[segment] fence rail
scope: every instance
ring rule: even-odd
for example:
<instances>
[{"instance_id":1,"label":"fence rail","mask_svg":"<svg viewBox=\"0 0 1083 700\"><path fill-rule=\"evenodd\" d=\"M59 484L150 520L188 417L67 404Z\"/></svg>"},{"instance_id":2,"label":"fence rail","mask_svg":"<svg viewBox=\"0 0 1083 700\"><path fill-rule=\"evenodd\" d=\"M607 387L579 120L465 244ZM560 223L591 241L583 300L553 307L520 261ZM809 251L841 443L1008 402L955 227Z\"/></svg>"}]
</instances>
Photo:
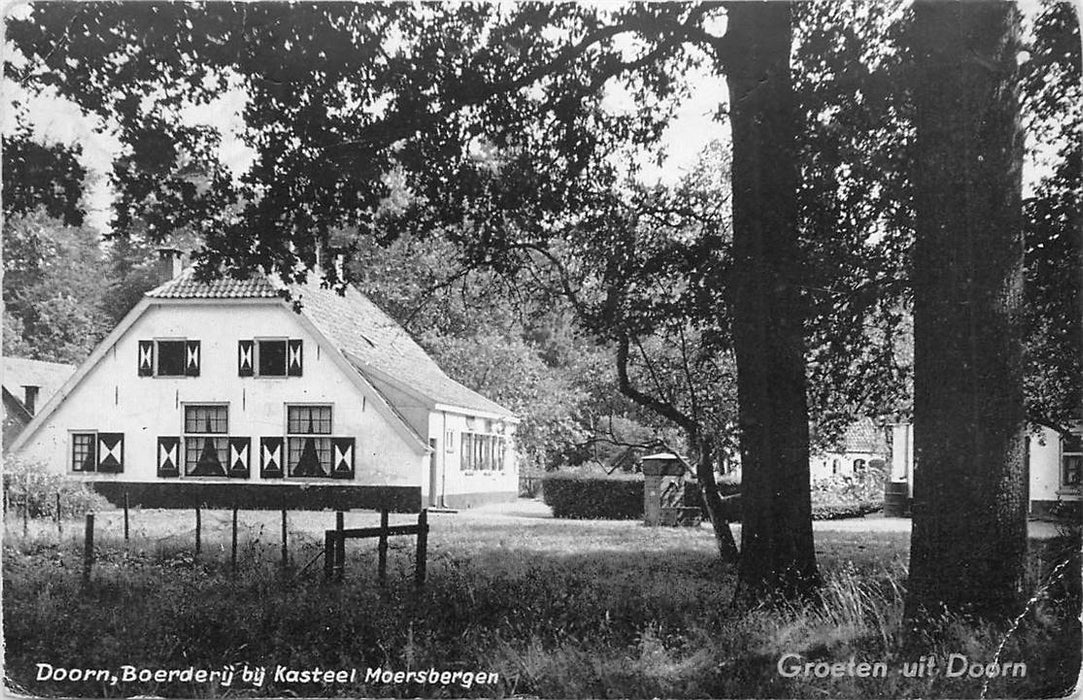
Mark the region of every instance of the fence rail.
<instances>
[{"instance_id":1,"label":"fence rail","mask_svg":"<svg viewBox=\"0 0 1083 700\"><path fill-rule=\"evenodd\" d=\"M174 532L148 540L149 533L140 524L141 515L131 513L129 499L124 497L117 512L85 512L75 516L84 523L81 543L77 527L71 527L68 540L73 544L78 543L82 565L79 569L84 587L91 583L104 545L114 541L109 531L115 527L123 537L123 546L127 551L134 543L159 542L178 536L193 543L189 561L199 560L206 544L205 539L209 524L214 549L223 551L233 572L237 573L241 547L239 507L227 509L225 518L205 512L200 505L188 510L187 519L174 509L166 522L175 527L187 520L188 527L182 532ZM421 511L416 524L389 525L389 510L381 510L379 527L345 527L343 510L335 513L335 528L326 531L323 546L298 574L324 556L327 578L340 581L344 578L346 539L378 538L377 557L377 575L381 586L387 583L389 537L416 536L415 565L415 582L423 586L426 575L427 539L429 529L426 511ZM30 517L28 498L10 498L4 489L5 515L15 515L25 538L29 533L29 521L55 523L54 535L58 544L62 543L66 524L70 527L72 519L65 520L65 514L75 515L59 493L48 495L47 504L56 510L42 517ZM299 530L291 530L287 509L281 509L281 565L285 576L290 573L290 540L304 548L319 546L318 540L314 541L308 525ZM34 529L37 537L46 532L37 524ZM246 522L242 527L251 534L253 525ZM259 526L259 533L264 532L265 522ZM278 529L272 519L272 533ZM156 524L146 523L153 530Z\"/></svg>"},{"instance_id":2,"label":"fence rail","mask_svg":"<svg viewBox=\"0 0 1083 700\"><path fill-rule=\"evenodd\" d=\"M325 532L324 557L325 568L324 573L326 580L342 581L345 574L345 540L353 539L379 538L377 578L382 586L386 581L388 538L392 536L403 536L416 535L415 568L415 583L418 588L423 587L426 576L427 542L429 528L427 520L427 510L423 509L419 513L417 525L388 526L388 510L381 511L381 526L375 527L346 529L343 525L343 515L341 511L337 513L336 528Z\"/></svg>"}]
</instances>

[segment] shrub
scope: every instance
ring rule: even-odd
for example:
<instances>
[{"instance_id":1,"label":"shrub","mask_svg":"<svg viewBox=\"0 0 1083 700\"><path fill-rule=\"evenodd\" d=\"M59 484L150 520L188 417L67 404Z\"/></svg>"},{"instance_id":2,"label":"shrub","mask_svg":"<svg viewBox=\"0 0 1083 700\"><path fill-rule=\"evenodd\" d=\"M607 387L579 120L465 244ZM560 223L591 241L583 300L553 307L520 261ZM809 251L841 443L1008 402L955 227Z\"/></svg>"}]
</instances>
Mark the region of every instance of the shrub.
<instances>
[{"instance_id":1,"label":"shrub","mask_svg":"<svg viewBox=\"0 0 1083 700\"><path fill-rule=\"evenodd\" d=\"M552 508L554 517L574 519L635 519L643 517L644 482L641 475L608 476L592 473L553 472L545 476L543 484L544 502Z\"/></svg>"},{"instance_id":2,"label":"shrub","mask_svg":"<svg viewBox=\"0 0 1083 700\"><path fill-rule=\"evenodd\" d=\"M834 476L813 482L811 486L812 518L816 520L828 520L858 517L877 511L883 508L884 476L882 471L868 467L865 471L853 476ZM718 480L720 494L723 498L740 493L740 479L727 475ZM741 499L724 499L724 513L729 522L741 522ZM693 496L699 499L698 488ZM687 499L688 492L686 489L686 504L692 504Z\"/></svg>"},{"instance_id":3,"label":"shrub","mask_svg":"<svg viewBox=\"0 0 1083 700\"><path fill-rule=\"evenodd\" d=\"M812 482L811 493L813 520L827 520L857 517L880 510L883 506L885 473L881 470L870 467L852 476L837 475Z\"/></svg>"},{"instance_id":4,"label":"shrub","mask_svg":"<svg viewBox=\"0 0 1083 700\"><path fill-rule=\"evenodd\" d=\"M21 508L25 504L30 518L51 518L56 516L56 496L60 495L62 513L66 515L80 515L89 511L108 509L112 507L108 501L85 483L71 479L64 475L49 471L45 466L39 463L28 462L16 458L5 460L3 486L11 506Z\"/></svg>"}]
</instances>

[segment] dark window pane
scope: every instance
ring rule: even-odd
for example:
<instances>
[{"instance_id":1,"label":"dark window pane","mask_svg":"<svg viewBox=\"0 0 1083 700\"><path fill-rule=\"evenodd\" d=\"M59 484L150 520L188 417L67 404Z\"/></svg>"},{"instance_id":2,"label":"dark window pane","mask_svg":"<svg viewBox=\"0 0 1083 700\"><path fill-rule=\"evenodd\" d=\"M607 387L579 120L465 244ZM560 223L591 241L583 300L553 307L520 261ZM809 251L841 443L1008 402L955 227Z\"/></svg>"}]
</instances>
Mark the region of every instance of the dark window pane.
<instances>
[{"instance_id":1,"label":"dark window pane","mask_svg":"<svg viewBox=\"0 0 1083 700\"><path fill-rule=\"evenodd\" d=\"M96 465L96 435L92 433L78 433L73 435L72 467L73 471L95 471Z\"/></svg>"},{"instance_id":2,"label":"dark window pane","mask_svg":"<svg viewBox=\"0 0 1083 700\"><path fill-rule=\"evenodd\" d=\"M461 470L468 471L473 469L473 434L464 432L461 438Z\"/></svg>"},{"instance_id":3,"label":"dark window pane","mask_svg":"<svg viewBox=\"0 0 1083 700\"><path fill-rule=\"evenodd\" d=\"M286 376L286 340L260 340L259 344L259 375L264 376Z\"/></svg>"},{"instance_id":4,"label":"dark window pane","mask_svg":"<svg viewBox=\"0 0 1083 700\"><path fill-rule=\"evenodd\" d=\"M1079 455L1066 455L1063 459L1063 463L1062 485L1067 486L1079 486L1081 483L1081 472L1083 472L1083 456Z\"/></svg>"},{"instance_id":5,"label":"dark window pane","mask_svg":"<svg viewBox=\"0 0 1083 700\"><path fill-rule=\"evenodd\" d=\"M1076 435L1072 434L1063 438L1063 452L1068 453L1078 453L1083 452L1083 436Z\"/></svg>"},{"instance_id":6,"label":"dark window pane","mask_svg":"<svg viewBox=\"0 0 1083 700\"><path fill-rule=\"evenodd\" d=\"M185 376L185 341L158 341L158 376Z\"/></svg>"}]
</instances>

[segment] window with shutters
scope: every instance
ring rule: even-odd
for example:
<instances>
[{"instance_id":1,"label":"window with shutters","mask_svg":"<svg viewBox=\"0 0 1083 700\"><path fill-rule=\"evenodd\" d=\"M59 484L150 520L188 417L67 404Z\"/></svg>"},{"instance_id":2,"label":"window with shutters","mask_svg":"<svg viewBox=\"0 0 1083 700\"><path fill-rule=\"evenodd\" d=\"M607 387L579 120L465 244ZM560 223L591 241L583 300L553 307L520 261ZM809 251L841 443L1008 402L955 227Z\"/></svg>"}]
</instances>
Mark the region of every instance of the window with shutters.
<instances>
[{"instance_id":1,"label":"window with shutters","mask_svg":"<svg viewBox=\"0 0 1083 700\"><path fill-rule=\"evenodd\" d=\"M184 408L184 475L192 477L225 477L228 461L228 404L186 404Z\"/></svg>"},{"instance_id":2,"label":"window with shutters","mask_svg":"<svg viewBox=\"0 0 1083 700\"><path fill-rule=\"evenodd\" d=\"M157 376L185 376L185 340L177 341L157 341Z\"/></svg>"},{"instance_id":3,"label":"window with shutters","mask_svg":"<svg viewBox=\"0 0 1083 700\"><path fill-rule=\"evenodd\" d=\"M302 339L265 338L252 340L240 340L238 346L238 375L244 377L275 377L302 376L303 362L303 343Z\"/></svg>"},{"instance_id":4,"label":"window with shutters","mask_svg":"<svg viewBox=\"0 0 1083 700\"><path fill-rule=\"evenodd\" d=\"M265 377L278 376L286 376L286 353L287 341L283 340L258 340L256 344L258 363L258 374Z\"/></svg>"},{"instance_id":5,"label":"window with shutters","mask_svg":"<svg viewBox=\"0 0 1083 700\"><path fill-rule=\"evenodd\" d=\"M162 339L158 340L141 340L138 344L138 375L148 377L172 377L199 376L201 360L201 341L188 339Z\"/></svg>"},{"instance_id":6,"label":"window with shutters","mask_svg":"<svg viewBox=\"0 0 1083 700\"><path fill-rule=\"evenodd\" d=\"M287 405L287 477L330 477L332 473L332 407L328 405Z\"/></svg>"}]
</instances>

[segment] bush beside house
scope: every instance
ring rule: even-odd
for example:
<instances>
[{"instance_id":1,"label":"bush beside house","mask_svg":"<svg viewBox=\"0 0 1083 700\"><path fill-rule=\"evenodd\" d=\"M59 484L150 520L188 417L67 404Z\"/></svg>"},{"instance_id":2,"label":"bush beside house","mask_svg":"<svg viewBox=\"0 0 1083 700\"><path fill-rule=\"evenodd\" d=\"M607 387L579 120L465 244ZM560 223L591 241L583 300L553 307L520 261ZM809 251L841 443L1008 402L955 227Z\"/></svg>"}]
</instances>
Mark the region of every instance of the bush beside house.
<instances>
[{"instance_id":1,"label":"bush beside house","mask_svg":"<svg viewBox=\"0 0 1083 700\"><path fill-rule=\"evenodd\" d=\"M30 518L52 518L56 516L57 495L59 494L61 509L64 515L81 515L86 512L108 509L112 507L108 500L83 483L49 471L43 465L30 463L15 458L5 460L3 482L7 502L12 509L27 509Z\"/></svg>"}]
</instances>

